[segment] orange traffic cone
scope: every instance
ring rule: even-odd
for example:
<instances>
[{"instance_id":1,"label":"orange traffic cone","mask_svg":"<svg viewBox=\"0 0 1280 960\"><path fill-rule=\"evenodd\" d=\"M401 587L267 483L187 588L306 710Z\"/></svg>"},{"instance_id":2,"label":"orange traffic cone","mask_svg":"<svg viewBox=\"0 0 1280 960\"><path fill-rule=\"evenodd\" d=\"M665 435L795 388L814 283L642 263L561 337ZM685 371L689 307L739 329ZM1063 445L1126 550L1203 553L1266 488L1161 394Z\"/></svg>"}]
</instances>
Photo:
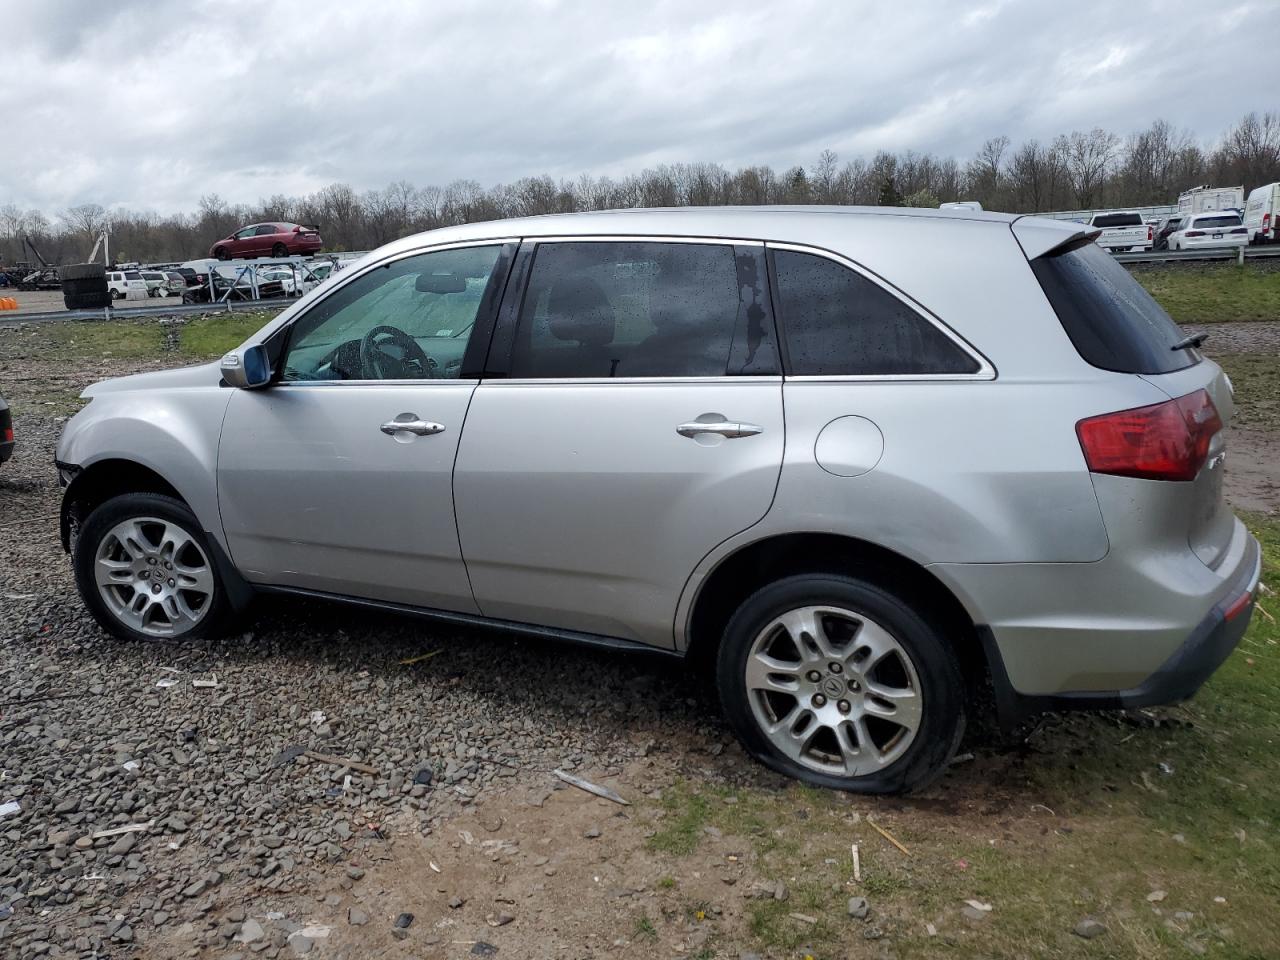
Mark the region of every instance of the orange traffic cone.
<instances>
[{"instance_id":1,"label":"orange traffic cone","mask_svg":"<svg viewBox=\"0 0 1280 960\"><path fill-rule=\"evenodd\" d=\"M0 299L0 310L16 310L18 306L15 298L5 297Z\"/></svg>"}]
</instances>

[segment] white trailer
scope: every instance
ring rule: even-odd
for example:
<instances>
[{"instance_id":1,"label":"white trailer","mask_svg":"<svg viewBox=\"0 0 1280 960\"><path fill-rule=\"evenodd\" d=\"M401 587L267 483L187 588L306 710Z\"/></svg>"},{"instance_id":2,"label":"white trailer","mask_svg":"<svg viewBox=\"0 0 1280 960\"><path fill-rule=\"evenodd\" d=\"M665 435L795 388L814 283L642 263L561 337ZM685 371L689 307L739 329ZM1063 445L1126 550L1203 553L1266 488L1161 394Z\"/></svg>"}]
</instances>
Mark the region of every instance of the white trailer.
<instances>
[{"instance_id":1,"label":"white trailer","mask_svg":"<svg viewBox=\"0 0 1280 960\"><path fill-rule=\"evenodd\" d=\"M1204 185L1192 188L1180 194L1178 201L1178 211L1184 218L1201 213L1227 210L1244 211L1244 193L1243 186L1229 187L1212 187Z\"/></svg>"}]
</instances>

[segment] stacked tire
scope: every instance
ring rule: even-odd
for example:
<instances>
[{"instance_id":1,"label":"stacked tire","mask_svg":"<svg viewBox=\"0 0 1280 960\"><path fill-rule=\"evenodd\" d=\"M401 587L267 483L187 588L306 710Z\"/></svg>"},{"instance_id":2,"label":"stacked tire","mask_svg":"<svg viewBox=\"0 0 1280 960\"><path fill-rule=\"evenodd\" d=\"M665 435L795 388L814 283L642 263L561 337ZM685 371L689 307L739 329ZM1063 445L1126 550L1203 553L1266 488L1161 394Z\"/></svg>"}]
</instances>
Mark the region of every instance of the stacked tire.
<instances>
[{"instance_id":1,"label":"stacked tire","mask_svg":"<svg viewBox=\"0 0 1280 960\"><path fill-rule=\"evenodd\" d=\"M107 283L105 266L101 264L88 263L64 266L60 270L65 307L70 310L103 308L111 305L111 298Z\"/></svg>"}]
</instances>

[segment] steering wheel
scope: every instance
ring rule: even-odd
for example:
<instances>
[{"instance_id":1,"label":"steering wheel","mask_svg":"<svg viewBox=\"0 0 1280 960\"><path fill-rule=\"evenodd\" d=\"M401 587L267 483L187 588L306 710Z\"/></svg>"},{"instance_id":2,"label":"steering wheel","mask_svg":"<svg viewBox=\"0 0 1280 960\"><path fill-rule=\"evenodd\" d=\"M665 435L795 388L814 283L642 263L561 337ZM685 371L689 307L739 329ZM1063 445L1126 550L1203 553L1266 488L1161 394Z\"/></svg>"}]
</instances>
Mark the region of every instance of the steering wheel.
<instances>
[{"instance_id":1,"label":"steering wheel","mask_svg":"<svg viewBox=\"0 0 1280 960\"><path fill-rule=\"evenodd\" d=\"M414 338L398 328L381 324L369 330L361 340L359 349L361 369L366 379L403 379L405 370L413 371L413 364L417 363L419 376L414 378L429 378L431 370L435 365ZM404 354L398 358L383 352L382 347L392 344L399 346ZM399 376L388 376L386 365L391 361L401 368Z\"/></svg>"}]
</instances>

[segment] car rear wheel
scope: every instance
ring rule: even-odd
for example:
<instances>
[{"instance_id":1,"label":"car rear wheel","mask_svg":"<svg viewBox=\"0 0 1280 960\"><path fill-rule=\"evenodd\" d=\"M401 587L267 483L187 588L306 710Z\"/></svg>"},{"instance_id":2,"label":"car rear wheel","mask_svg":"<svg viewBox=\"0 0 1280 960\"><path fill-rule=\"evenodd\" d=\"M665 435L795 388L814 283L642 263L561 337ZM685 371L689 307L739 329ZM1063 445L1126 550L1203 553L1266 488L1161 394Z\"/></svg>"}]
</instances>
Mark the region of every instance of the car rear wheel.
<instances>
[{"instance_id":1,"label":"car rear wheel","mask_svg":"<svg viewBox=\"0 0 1280 960\"><path fill-rule=\"evenodd\" d=\"M724 713L750 754L777 771L820 786L867 793L901 792L925 786L943 771L959 743L965 724L962 678L954 656L940 631L895 595L870 582L836 575L801 575L778 581L754 593L730 620L717 655L716 678Z\"/></svg>"},{"instance_id":2,"label":"car rear wheel","mask_svg":"<svg viewBox=\"0 0 1280 960\"><path fill-rule=\"evenodd\" d=\"M77 586L88 609L106 630L125 640L164 640L194 638L218 632L230 617L230 610L210 546L194 515L186 505L173 498L150 492L116 496L96 508L85 521L74 544L73 561Z\"/></svg>"}]
</instances>

